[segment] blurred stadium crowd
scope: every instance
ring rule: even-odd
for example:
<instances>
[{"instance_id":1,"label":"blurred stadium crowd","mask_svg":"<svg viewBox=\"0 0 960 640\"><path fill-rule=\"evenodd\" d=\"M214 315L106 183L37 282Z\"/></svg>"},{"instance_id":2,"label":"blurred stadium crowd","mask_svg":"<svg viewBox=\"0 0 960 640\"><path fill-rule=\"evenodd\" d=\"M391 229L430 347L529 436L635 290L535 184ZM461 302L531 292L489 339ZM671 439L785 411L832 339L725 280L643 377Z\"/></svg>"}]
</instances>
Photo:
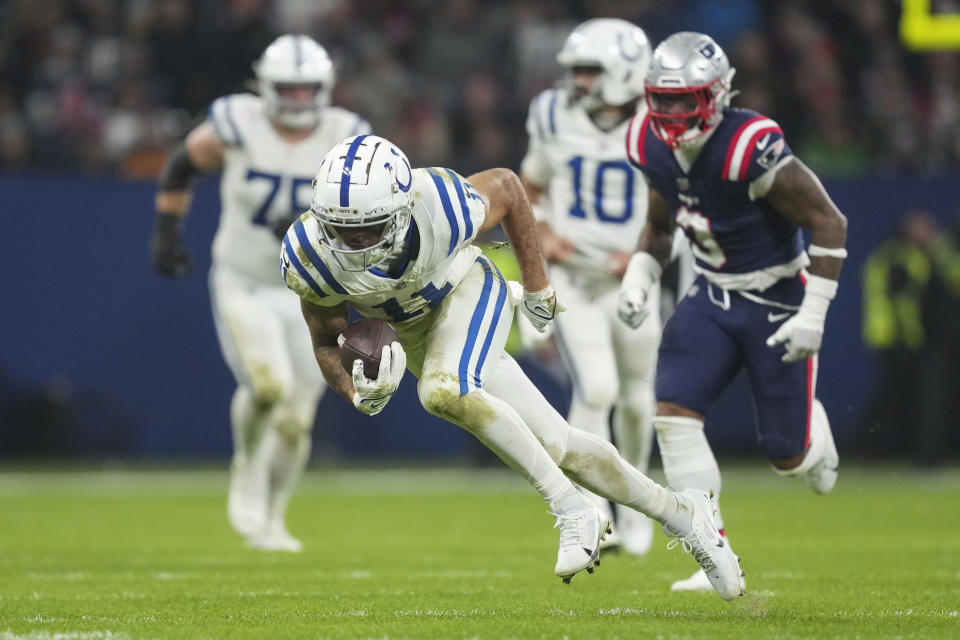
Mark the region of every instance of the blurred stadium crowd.
<instances>
[{"instance_id":1,"label":"blurred stadium crowd","mask_svg":"<svg viewBox=\"0 0 960 640\"><path fill-rule=\"evenodd\" d=\"M285 32L309 33L329 49L337 64L338 81L333 101L367 116L375 130L406 149L413 162L455 167L464 173L492 166L517 167L524 148L523 122L530 97L557 80L556 52L573 26L592 16L623 17L643 26L654 45L671 32L688 29L710 32L728 52L738 72L733 85L742 93L734 103L770 114L781 123L798 154L823 176L847 176L883 173L932 174L960 168L960 54L953 52L913 55L902 49L897 36L898 3L888 0L564 0L396 0L7 0L0 4L0 169L65 169L139 177L152 177L169 145L183 136L218 95L243 90L252 73L249 65L275 35Z\"/></svg>"}]
</instances>

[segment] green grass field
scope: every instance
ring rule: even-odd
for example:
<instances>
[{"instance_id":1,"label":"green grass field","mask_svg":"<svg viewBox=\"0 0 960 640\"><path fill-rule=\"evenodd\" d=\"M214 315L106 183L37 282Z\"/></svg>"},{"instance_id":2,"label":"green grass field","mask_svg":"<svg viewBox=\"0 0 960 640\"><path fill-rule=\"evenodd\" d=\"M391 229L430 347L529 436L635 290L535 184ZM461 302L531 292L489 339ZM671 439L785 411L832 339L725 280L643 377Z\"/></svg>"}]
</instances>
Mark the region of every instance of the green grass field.
<instances>
[{"instance_id":1,"label":"green grass field","mask_svg":"<svg viewBox=\"0 0 960 640\"><path fill-rule=\"evenodd\" d=\"M302 555L267 554L245 550L225 518L226 471L0 472L0 639L65 640L172 638L261 639L308 638L652 638L657 639L960 638L960 471L918 475L904 468L844 469L837 491L826 497L813 496L802 484L780 479L758 463L725 472L724 510L731 538L747 573L748 595L729 604L712 594L670 594L670 581L690 574L696 565L688 555L666 550L662 534L646 559L608 555L595 575L580 574L566 587L552 573L558 536L541 500L517 478L505 471L401 470L321 470L309 474L291 506L289 528L307 544Z\"/></svg>"}]
</instances>

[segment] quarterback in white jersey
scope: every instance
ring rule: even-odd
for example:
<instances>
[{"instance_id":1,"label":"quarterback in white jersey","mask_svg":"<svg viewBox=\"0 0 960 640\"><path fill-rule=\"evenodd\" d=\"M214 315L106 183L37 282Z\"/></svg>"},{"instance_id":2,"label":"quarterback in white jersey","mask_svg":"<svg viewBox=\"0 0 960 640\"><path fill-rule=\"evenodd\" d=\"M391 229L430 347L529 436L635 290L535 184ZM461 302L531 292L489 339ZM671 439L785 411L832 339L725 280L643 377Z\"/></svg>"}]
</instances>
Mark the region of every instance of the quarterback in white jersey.
<instances>
[{"instance_id":1,"label":"quarterback in white jersey","mask_svg":"<svg viewBox=\"0 0 960 640\"><path fill-rule=\"evenodd\" d=\"M705 492L675 493L655 483L623 459L609 443L585 431L571 429L532 384L504 348L516 304L541 331L563 309L547 279L536 238L534 218L518 177L508 169L492 169L464 178L448 168L411 169L405 155L386 139L363 134L345 139L325 156L316 175L311 210L292 225L282 243L281 270L286 284L301 297L301 309L312 336L314 357L330 386L365 414L377 414L389 402L407 367L418 379L418 396L425 409L469 431L532 484L556 514L561 541L555 573L567 582L582 569L593 570L609 521L569 480L663 522L668 535L678 536L713 578L719 595L730 600L742 592L739 562L721 542ZM388 320L401 340L383 347L377 379L367 379L361 359L348 371L341 365L337 337L347 325L348 305L366 316ZM514 246L524 284L507 283L494 265L471 243L477 234L500 223Z\"/></svg>"},{"instance_id":2,"label":"quarterback in white jersey","mask_svg":"<svg viewBox=\"0 0 960 640\"><path fill-rule=\"evenodd\" d=\"M582 23L569 35L557 58L567 71L566 88L544 91L532 100L527 123L529 147L522 163L521 179L536 212L544 257L550 265L549 278L563 295L567 310L556 322L557 343L574 386L568 417L569 424L611 440L608 418L612 407L615 443L624 457L643 472L648 468L653 436L652 421L655 409L653 384L661 322L657 313L639 331L631 331L617 320L617 298L620 280L646 221L647 185L628 163L625 141L630 117L646 107L642 100L644 78L652 51L643 30L625 20L600 18ZM632 510L619 508L614 535L605 543L638 555L647 552L652 540L652 523ZM598 507L609 515L609 502L597 498ZM659 289L650 293L659 299Z\"/></svg>"},{"instance_id":3,"label":"quarterback in white jersey","mask_svg":"<svg viewBox=\"0 0 960 640\"><path fill-rule=\"evenodd\" d=\"M154 267L161 274L174 277L188 273L190 261L181 239L181 223L190 205L189 179L197 172L221 169L219 226L213 242L210 287L217 333L225 359L238 382L230 408L235 451L227 511L232 525L254 549L298 551L302 545L285 530L284 515L292 490L310 454L310 431L325 383L311 358L309 336L302 328L299 310L276 273L276 255L283 235L295 216L309 208L312 180L318 160L344 136L369 132L369 124L357 114L328 104L335 73L325 49L305 35L283 35L271 44L254 66L260 93L223 96L211 105L208 116L167 159L157 194L157 225L151 247Z\"/></svg>"}]
</instances>

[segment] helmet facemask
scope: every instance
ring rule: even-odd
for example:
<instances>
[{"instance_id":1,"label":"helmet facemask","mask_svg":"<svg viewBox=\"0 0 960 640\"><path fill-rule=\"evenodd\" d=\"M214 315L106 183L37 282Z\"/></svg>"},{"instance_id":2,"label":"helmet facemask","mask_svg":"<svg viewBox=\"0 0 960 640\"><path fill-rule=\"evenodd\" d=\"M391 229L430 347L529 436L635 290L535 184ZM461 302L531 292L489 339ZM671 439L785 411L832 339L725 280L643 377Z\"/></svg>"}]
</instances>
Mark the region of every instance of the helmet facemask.
<instances>
[{"instance_id":1,"label":"helmet facemask","mask_svg":"<svg viewBox=\"0 0 960 640\"><path fill-rule=\"evenodd\" d=\"M282 125L296 129L306 129L318 125L323 109L329 105L330 89L321 83L307 83L261 82L259 89L261 94L265 99L268 115Z\"/></svg>"},{"instance_id":2,"label":"helmet facemask","mask_svg":"<svg viewBox=\"0 0 960 640\"><path fill-rule=\"evenodd\" d=\"M322 208L312 207L311 212L318 222L319 238L320 242L329 249L338 263L345 271L360 272L383 266L394 251L402 242L410 221L412 207L409 203L393 211L378 209L364 214L355 209L343 208Z\"/></svg>"},{"instance_id":3,"label":"helmet facemask","mask_svg":"<svg viewBox=\"0 0 960 640\"><path fill-rule=\"evenodd\" d=\"M414 199L411 193L413 174L406 156L389 141L379 136L364 134L346 138L329 150L321 162L314 181L311 212L317 223L317 239L333 256L340 267L346 271L359 272L383 266L402 252L406 235L411 223Z\"/></svg>"},{"instance_id":4,"label":"helmet facemask","mask_svg":"<svg viewBox=\"0 0 960 640\"><path fill-rule=\"evenodd\" d=\"M721 96L727 91L723 81L718 79L711 84L697 87L662 87L646 85L646 100L653 125L653 132L670 147L675 149L693 144L719 123L722 118Z\"/></svg>"},{"instance_id":5,"label":"helmet facemask","mask_svg":"<svg viewBox=\"0 0 960 640\"><path fill-rule=\"evenodd\" d=\"M571 103L577 103L587 111L591 112L606 106L602 97L605 72L600 65L584 62L578 63L568 67L562 85Z\"/></svg>"}]
</instances>

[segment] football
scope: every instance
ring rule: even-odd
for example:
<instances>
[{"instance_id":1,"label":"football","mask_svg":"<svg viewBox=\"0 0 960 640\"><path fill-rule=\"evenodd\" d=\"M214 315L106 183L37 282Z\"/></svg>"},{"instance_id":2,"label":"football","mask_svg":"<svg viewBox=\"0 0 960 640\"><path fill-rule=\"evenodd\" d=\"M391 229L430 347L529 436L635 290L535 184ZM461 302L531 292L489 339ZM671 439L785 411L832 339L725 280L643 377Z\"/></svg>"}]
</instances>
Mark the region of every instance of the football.
<instances>
[{"instance_id":1,"label":"football","mask_svg":"<svg viewBox=\"0 0 960 640\"><path fill-rule=\"evenodd\" d=\"M389 345L395 341L399 341L398 335L389 323L382 320L370 318L363 318L348 326L338 337L339 352L342 365L348 372L352 372L354 360L359 359L364 362L364 372L367 378L374 379L378 377L382 348Z\"/></svg>"}]
</instances>

